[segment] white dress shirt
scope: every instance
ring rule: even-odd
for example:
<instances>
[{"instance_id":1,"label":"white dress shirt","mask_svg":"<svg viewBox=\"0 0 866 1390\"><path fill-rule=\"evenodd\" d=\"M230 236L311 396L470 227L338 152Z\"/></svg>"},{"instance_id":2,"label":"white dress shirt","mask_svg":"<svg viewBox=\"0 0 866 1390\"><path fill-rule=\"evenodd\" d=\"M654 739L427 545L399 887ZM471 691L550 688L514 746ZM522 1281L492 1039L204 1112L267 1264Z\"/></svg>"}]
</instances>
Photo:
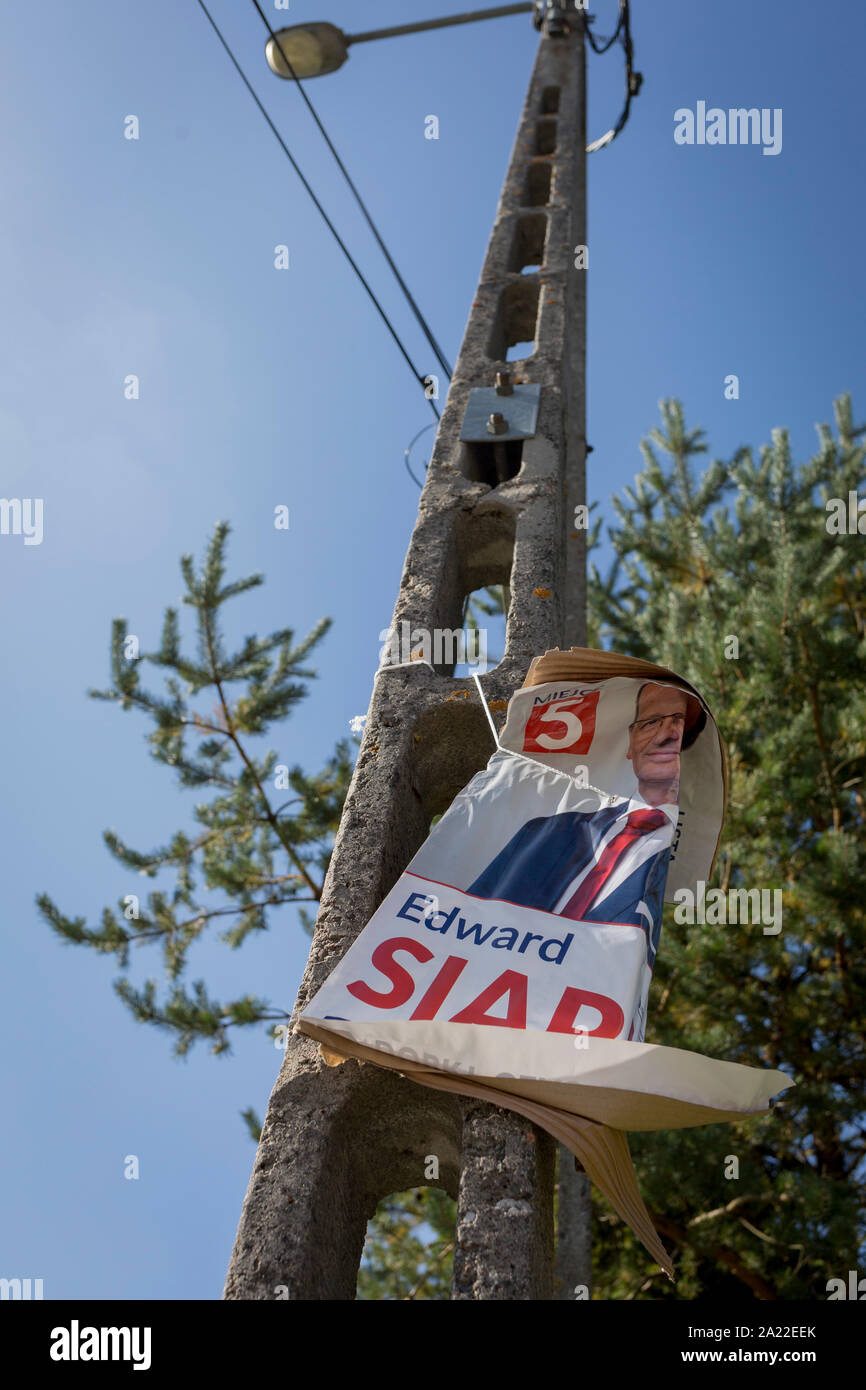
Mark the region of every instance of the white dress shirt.
<instances>
[{"instance_id":1,"label":"white dress shirt","mask_svg":"<svg viewBox=\"0 0 866 1390\"><path fill-rule=\"evenodd\" d=\"M624 852L604 885L600 901L607 897L644 863L671 844L678 815L678 805L671 803L654 808L637 795L633 798L609 797L602 810L618 803L622 810L599 840L594 858L576 875L553 908L554 913L560 914L586 878L595 868L603 852L625 827L628 815L633 811L645 809L659 809L667 816L668 824L638 837ZM595 900L590 906L596 907Z\"/></svg>"}]
</instances>

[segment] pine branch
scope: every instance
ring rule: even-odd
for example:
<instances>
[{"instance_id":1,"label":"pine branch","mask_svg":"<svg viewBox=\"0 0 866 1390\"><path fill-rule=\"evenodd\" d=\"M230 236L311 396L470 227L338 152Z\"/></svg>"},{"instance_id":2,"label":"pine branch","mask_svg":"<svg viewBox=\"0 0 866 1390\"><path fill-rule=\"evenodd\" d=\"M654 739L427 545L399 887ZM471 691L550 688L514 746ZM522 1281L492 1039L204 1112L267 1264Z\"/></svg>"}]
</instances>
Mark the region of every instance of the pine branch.
<instances>
[{"instance_id":1,"label":"pine branch","mask_svg":"<svg viewBox=\"0 0 866 1390\"><path fill-rule=\"evenodd\" d=\"M181 787L207 788L212 797L194 807L197 832L177 831L168 842L146 852L129 847L114 830L103 832L107 849L124 868L151 879L168 870L177 876L173 892L151 891L143 908L135 894L127 894L115 910L104 908L100 927L88 927L86 917L67 917L46 893L36 898L41 915L62 941L114 954L124 969L132 946L161 945L168 982L175 982L186 967L189 947L220 917L232 922L220 939L236 950L251 932L266 929L271 911L290 905L296 908L303 931L311 927L303 905L318 902L352 769L352 743L342 740L321 772L311 775L294 766L289 777L295 795L273 811L265 785L279 761L274 751L258 759L246 745L245 735L262 735L276 721L285 719L307 692L306 680L316 675L304 663L331 624L324 618L299 642L289 627L262 637L247 635L235 652L228 651L220 629L221 606L261 585L261 574L225 582L225 554L229 524L219 523L211 536L200 572L189 554L181 557L185 604L195 611L198 650L196 660L183 655L178 609L166 608L158 651L137 653L124 618L113 620L110 644L111 686L90 696L145 713L153 727L148 737L153 757L173 769ZM126 981L117 990L138 1019L172 1030L179 1037L178 1051L185 1052L197 1035L215 1040L215 1051L226 1049L226 1028L275 1016L251 996L221 1009L200 995L186 996L176 983L164 1006L157 1003L154 981L137 992ZM149 662L165 675L164 694L145 689L139 669ZM187 700L211 689L216 701L209 710L190 708ZM205 889L225 895L222 903L204 900L195 891L199 875ZM233 699L228 688L238 683L246 688ZM187 739L198 739L196 752L188 751Z\"/></svg>"}]
</instances>

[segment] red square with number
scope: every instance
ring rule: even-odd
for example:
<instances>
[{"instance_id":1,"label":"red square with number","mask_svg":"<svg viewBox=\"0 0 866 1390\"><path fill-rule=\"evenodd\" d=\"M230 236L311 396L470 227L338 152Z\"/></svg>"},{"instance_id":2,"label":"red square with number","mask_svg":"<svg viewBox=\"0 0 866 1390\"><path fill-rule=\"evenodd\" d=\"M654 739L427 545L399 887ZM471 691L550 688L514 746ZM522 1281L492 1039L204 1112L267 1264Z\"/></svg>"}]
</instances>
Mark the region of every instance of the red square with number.
<instances>
[{"instance_id":1,"label":"red square with number","mask_svg":"<svg viewBox=\"0 0 866 1390\"><path fill-rule=\"evenodd\" d=\"M596 691L575 699L556 699L533 708L526 723L523 751L552 754L583 755L589 751L595 732L597 706L600 692Z\"/></svg>"}]
</instances>

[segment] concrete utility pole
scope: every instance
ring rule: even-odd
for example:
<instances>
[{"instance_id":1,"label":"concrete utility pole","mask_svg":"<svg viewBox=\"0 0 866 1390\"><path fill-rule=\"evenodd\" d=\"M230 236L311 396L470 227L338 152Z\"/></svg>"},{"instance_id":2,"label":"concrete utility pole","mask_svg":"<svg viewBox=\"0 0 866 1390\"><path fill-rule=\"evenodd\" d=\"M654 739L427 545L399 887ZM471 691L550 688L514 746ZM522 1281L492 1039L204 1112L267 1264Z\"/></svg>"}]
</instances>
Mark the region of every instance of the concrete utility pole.
<instances>
[{"instance_id":1,"label":"concrete utility pole","mask_svg":"<svg viewBox=\"0 0 866 1390\"><path fill-rule=\"evenodd\" d=\"M433 633L461 628L466 595L490 584L511 585L505 656L482 683L495 712L522 683L532 657L554 646L585 645L585 531L574 525L575 507L585 502L585 270L578 249L585 245L585 40L581 10L550 5L484 265L435 443L395 607L394 622ZM589 1281L585 1260L588 1225L587 1178L576 1174L568 1151L561 1166L562 1202L580 1206L584 1226L562 1243L563 1265L554 1269L553 1195L557 1146L551 1137L511 1111L417 1085L391 1071L351 1060L333 1069L322 1062L315 1041L293 1034L271 1097L223 1295L230 1299L353 1299L367 1224L383 1197L428 1182L424 1165L435 1155L440 1185L459 1201L452 1299L522 1300L573 1297L573 1283ZM429 832L430 823L491 756L491 734L473 682L421 664L378 674L361 747L324 888L316 929L296 1008L304 1007L365 925ZM533 341L530 356L508 363L509 347Z\"/></svg>"}]
</instances>

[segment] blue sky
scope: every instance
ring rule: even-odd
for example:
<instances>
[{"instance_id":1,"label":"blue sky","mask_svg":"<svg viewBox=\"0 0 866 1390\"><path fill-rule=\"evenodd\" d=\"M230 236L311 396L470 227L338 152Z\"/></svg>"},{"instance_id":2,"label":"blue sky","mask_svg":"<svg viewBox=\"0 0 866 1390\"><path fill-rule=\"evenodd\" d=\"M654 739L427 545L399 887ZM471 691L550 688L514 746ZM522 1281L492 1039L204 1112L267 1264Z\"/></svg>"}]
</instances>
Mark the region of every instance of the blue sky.
<instances>
[{"instance_id":1,"label":"blue sky","mask_svg":"<svg viewBox=\"0 0 866 1390\"><path fill-rule=\"evenodd\" d=\"M43 1278L45 1298L218 1298L255 1150L238 1115L249 1104L262 1113L281 1058L262 1029L241 1037L229 1059L198 1049L178 1063L164 1035L135 1023L111 991L115 962L57 942L34 909L35 893L46 890L66 912L96 923L104 906L139 888L105 850L103 828L146 850L187 822L192 800L148 754L143 719L86 698L87 687L107 685L110 620L123 614L146 650L157 645L163 611L181 595L180 554L201 554L217 519L230 520L229 574L263 571L267 584L235 601L235 635L290 626L302 634L324 613L333 617L309 700L270 740L285 761L315 768L368 702L382 628L388 626L419 495L403 468L403 449L430 417L430 409L193 0L47 2L5 13L0 110L3 497L44 499L43 543L1 535L4 747L3 1107L0 1276ZM852 0L703 3L633 4L634 57L645 82L623 136L589 160L589 493L611 517L610 498L640 470L639 440L657 421L657 400L677 395L720 458L787 425L797 457L813 452L815 422L830 419L833 396L851 390L858 419L866 401L859 271L862 239L862 64L866 11ZM358 46L343 71L309 86L320 113L448 356L456 359L537 43L528 17ZM296 92L265 67L262 22L245 0L213 0L211 11L417 359L433 370L425 345ZM285 1008L292 1004L309 945L290 910L236 953L205 943L190 964L218 996L259 992ZM783 109L783 150L675 145L674 111L697 104ZM295 0L273 23L325 17L351 32L456 11L454 0L331 0L323 7ZM620 48L589 60L590 136L602 134L620 111L622 68ZM599 33L613 27L614 0L596 0ZM144 950L133 960L133 980L160 972ZM290 246L291 270L273 269L276 244ZM290 531L273 530L273 508L290 507ZM139 1156L140 1180L123 1179L124 1155ZM740 400L723 398L726 374L739 375ZM123 139L126 115L139 116L140 140ZM140 399L123 398L127 374L140 376ZM424 139L425 116L439 116L440 139ZM429 457L429 432L413 457Z\"/></svg>"}]
</instances>

